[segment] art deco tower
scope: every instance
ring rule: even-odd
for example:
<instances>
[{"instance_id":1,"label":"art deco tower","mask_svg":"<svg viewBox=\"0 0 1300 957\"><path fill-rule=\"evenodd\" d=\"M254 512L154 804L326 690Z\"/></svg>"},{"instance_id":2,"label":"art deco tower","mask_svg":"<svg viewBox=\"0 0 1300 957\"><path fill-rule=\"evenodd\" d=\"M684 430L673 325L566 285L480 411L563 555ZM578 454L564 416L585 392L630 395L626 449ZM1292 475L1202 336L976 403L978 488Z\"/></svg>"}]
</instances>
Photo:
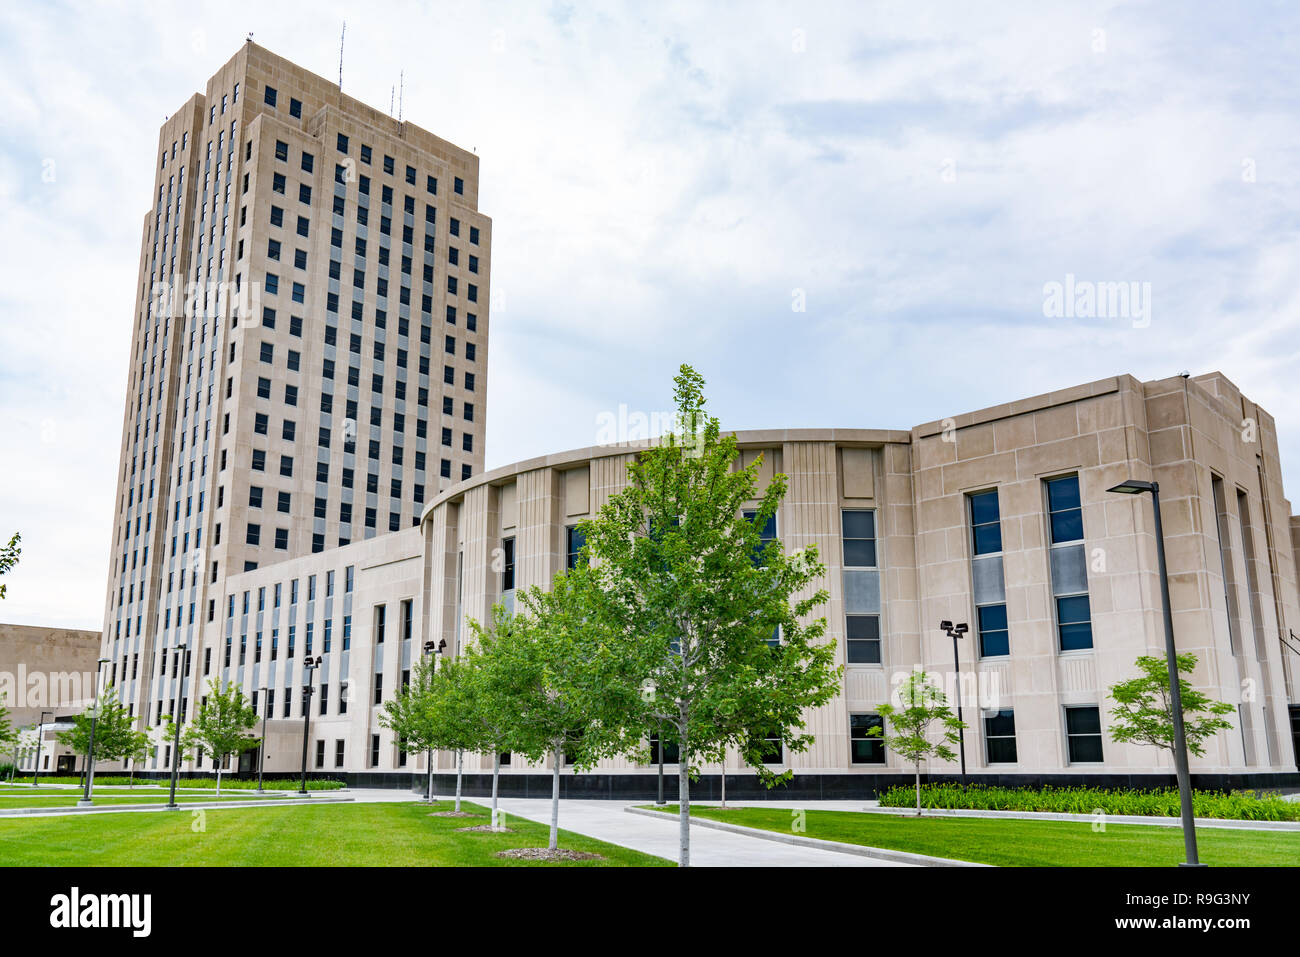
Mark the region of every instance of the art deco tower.
<instances>
[{"instance_id":1,"label":"art deco tower","mask_svg":"<svg viewBox=\"0 0 1300 957\"><path fill-rule=\"evenodd\" d=\"M201 646L203 625L220 615L223 577L410 526L437 491L483 470L491 222L478 211L478 156L346 96L337 86L249 42L162 126L156 158L156 183L144 222L103 637L104 676L151 726L150 701L186 701L192 686L177 689L166 649Z\"/></svg>"}]
</instances>

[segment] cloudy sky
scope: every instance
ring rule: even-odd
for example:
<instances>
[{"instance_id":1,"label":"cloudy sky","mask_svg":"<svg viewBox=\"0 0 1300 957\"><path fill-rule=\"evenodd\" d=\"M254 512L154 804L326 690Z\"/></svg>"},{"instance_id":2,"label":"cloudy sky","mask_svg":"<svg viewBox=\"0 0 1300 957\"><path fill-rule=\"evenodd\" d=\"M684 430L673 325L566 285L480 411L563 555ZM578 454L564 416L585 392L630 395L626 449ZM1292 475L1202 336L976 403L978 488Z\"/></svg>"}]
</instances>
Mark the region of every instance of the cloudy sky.
<instances>
[{"instance_id":1,"label":"cloudy sky","mask_svg":"<svg viewBox=\"0 0 1300 957\"><path fill-rule=\"evenodd\" d=\"M25 545L0 620L100 628L142 217L150 199L158 125L235 53L249 30L258 43L326 77L337 76L340 25L347 20L344 91L384 109L404 69L404 117L482 156L480 206L494 221L487 466L594 442L601 413L668 409L673 370L689 361L708 377L711 406L730 428L818 426L898 428L1124 371L1145 378L1220 370L1279 418L1289 495L1300 496L1300 322L1300 122L1300 17L1283 3L654 3L221 3L6 3L0 19L0 533L22 530ZM1131 282L1150 292L1128 318L1045 317L1044 285L1071 276L1086 282Z\"/></svg>"}]
</instances>

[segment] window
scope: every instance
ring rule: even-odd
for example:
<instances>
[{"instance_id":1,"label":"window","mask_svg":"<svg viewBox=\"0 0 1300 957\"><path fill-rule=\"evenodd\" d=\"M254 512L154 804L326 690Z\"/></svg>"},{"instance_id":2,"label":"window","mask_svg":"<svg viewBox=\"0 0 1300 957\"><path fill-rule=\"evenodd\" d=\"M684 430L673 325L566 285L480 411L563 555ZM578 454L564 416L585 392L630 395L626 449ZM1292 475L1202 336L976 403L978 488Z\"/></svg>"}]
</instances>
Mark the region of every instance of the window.
<instances>
[{"instance_id":1,"label":"window","mask_svg":"<svg viewBox=\"0 0 1300 957\"><path fill-rule=\"evenodd\" d=\"M770 735L764 738L764 744L762 760L764 764L775 765L779 765L783 763L783 745L780 737L775 735Z\"/></svg>"},{"instance_id":2,"label":"window","mask_svg":"<svg viewBox=\"0 0 1300 957\"><path fill-rule=\"evenodd\" d=\"M464 186L463 179L459 177L454 177L454 192L457 194L463 194L464 190Z\"/></svg>"},{"instance_id":3,"label":"window","mask_svg":"<svg viewBox=\"0 0 1300 957\"><path fill-rule=\"evenodd\" d=\"M325 740L316 740L316 768L323 768L325 763ZM286 706L289 704L286 700Z\"/></svg>"},{"instance_id":4,"label":"window","mask_svg":"<svg viewBox=\"0 0 1300 957\"><path fill-rule=\"evenodd\" d=\"M1075 475L1047 481L1048 505L1052 544L1083 540L1083 532L1080 493L1078 476Z\"/></svg>"},{"instance_id":5,"label":"window","mask_svg":"<svg viewBox=\"0 0 1300 957\"><path fill-rule=\"evenodd\" d=\"M502 541L503 560L502 587L503 592L510 591L515 588L515 537L509 537Z\"/></svg>"},{"instance_id":6,"label":"window","mask_svg":"<svg viewBox=\"0 0 1300 957\"><path fill-rule=\"evenodd\" d=\"M382 673L376 673L374 676L373 702L376 706L382 704L383 677Z\"/></svg>"},{"instance_id":7,"label":"window","mask_svg":"<svg viewBox=\"0 0 1300 957\"><path fill-rule=\"evenodd\" d=\"M1090 617L1090 602L1087 594L1062 597L1056 598L1057 620L1061 651L1067 651L1093 648L1093 644Z\"/></svg>"},{"instance_id":8,"label":"window","mask_svg":"<svg viewBox=\"0 0 1300 957\"><path fill-rule=\"evenodd\" d=\"M1096 706L1066 706L1065 711L1068 757L1069 763L1100 763L1103 759L1101 730L1099 710Z\"/></svg>"},{"instance_id":9,"label":"window","mask_svg":"<svg viewBox=\"0 0 1300 957\"><path fill-rule=\"evenodd\" d=\"M842 537L844 561L844 567L854 567L873 568L877 566L874 513L872 510L846 510L842 510Z\"/></svg>"},{"instance_id":10,"label":"window","mask_svg":"<svg viewBox=\"0 0 1300 957\"><path fill-rule=\"evenodd\" d=\"M1014 713L1012 709L1005 709L984 717L984 724L986 748L986 759L989 764L1015 763L1017 759Z\"/></svg>"},{"instance_id":11,"label":"window","mask_svg":"<svg viewBox=\"0 0 1300 957\"><path fill-rule=\"evenodd\" d=\"M1009 655L1009 634L1007 622L1006 604L984 605L977 608L979 636L979 651L981 657L996 657Z\"/></svg>"},{"instance_id":12,"label":"window","mask_svg":"<svg viewBox=\"0 0 1300 957\"><path fill-rule=\"evenodd\" d=\"M572 569L578 564L582 548L585 546L585 534L579 526L567 526L566 531L566 567Z\"/></svg>"},{"instance_id":13,"label":"window","mask_svg":"<svg viewBox=\"0 0 1300 957\"><path fill-rule=\"evenodd\" d=\"M881 652L880 621L878 615L852 615L846 615L846 642L847 662L851 664L878 664L882 663Z\"/></svg>"},{"instance_id":14,"label":"window","mask_svg":"<svg viewBox=\"0 0 1300 957\"><path fill-rule=\"evenodd\" d=\"M855 764L885 764L885 747L883 737L869 735L872 728L879 727L883 735L884 722L880 716L875 714L862 713L850 715L850 735L851 761Z\"/></svg>"},{"instance_id":15,"label":"window","mask_svg":"<svg viewBox=\"0 0 1300 957\"><path fill-rule=\"evenodd\" d=\"M251 523L247 526L246 541L247 544L256 546L260 544L260 525Z\"/></svg>"},{"instance_id":16,"label":"window","mask_svg":"<svg viewBox=\"0 0 1300 957\"><path fill-rule=\"evenodd\" d=\"M342 133L337 133L337 147L338 151L345 154L348 152L349 144L349 138Z\"/></svg>"},{"instance_id":17,"label":"window","mask_svg":"<svg viewBox=\"0 0 1300 957\"><path fill-rule=\"evenodd\" d=\"M1050 533L1050 566L1060 652L1086 650L1093 647L1086 557L1079 480L1077 474L1049 480L1045 483Z\"/></svg>"},{"instance_id":18,"label":"window","mask_svg":"<svg viewBox=\"0 0 1300 957\"><path fill-rule=\"evenodd\" d=\"M994 490L969 496L973 544L973 554L978 555L1000 553L1002 549L998 492Z\"/></svg>"},{"instance_id":19,"label":"window","mask_svg":"<svg viewBox=\"0 0 1300 957\"><path fill-rule=\"evenodd\" d=\"M345 741L342 739L337 739L335 743L335 767L340 768L344 767Z\"/></svg>"},{"instance_id":20,"label":"window","mask_svg":"<svg viewBox=\"0 0 1300 957\"><path fill-rule=\"evenodd\" d=\"M767 518L763 527L760 532L760 543L753 552L751 559L755 566L761 565L763 550L768 543L776 539L777 533L776 515L774 514ZM750 509L742 512L743 517L751 523L755 523L758 512Z\"/></svg>"},{"instance_id":21,"label":"window","mask_svg":"<svg viewBox=\"0 0 1300 957\"><path fill-rule=\"evenodd\" d=\"M267 86L264 93L264 103L274 108L277 102L277 92L275 88Z\"/></svg>"},{"instance_id":22,"label":"window","mask_svg":"<svg viewBox=\"0 0 1300 957\"><path fill-rule=\"evenodd\" d=\"M380 762L380 736L377 734L372 734L371 739L371 744L370 763L372 767L377 767Z\"/></svg>"},{"instance_id":23,"label":"window","mask_svg":"<svg viewBox=\"0 0 1300 957\"><path fill-rule=\"evenodd\" d=\"M663 743L663 750L662 759L664 764L677 764L680 760L680 751L678 742L666 736ZM657 765L660 761L660 740L658 734L650 734L649 739L650 759L651 763Z\"/></svg>"}]
</instances>

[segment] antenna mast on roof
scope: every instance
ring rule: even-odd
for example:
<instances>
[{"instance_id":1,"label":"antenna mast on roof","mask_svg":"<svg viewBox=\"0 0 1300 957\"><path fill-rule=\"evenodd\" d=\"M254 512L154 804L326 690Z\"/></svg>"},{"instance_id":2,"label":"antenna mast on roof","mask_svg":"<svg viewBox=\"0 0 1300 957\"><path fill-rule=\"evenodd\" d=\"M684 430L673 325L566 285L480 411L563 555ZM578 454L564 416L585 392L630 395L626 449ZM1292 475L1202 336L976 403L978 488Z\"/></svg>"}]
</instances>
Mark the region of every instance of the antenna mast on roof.
<instances>
[{"instance_id":1,"label":"antenna mast on roof","mask_svg":"<svg viewBox=\"0 0 1300 957\"><path fill-rule=\"evenodd\" d=\"M346 32L346 20L343 23L340 41L339 68L339 90L342 91L343 79L343 55L344 43Z\"/></svg>"},{"instance_id":2,"label":"antenna mast on roof","mask_svg":"<svg viewBox=\"0 0 1300 957\"><path fill-rule=\"evenodd\" d=\"M399 79L398 112L398 119L400 124L402 121L402 94L404 90L404 72L399 70Z\"/></svg>"}]
</instances>

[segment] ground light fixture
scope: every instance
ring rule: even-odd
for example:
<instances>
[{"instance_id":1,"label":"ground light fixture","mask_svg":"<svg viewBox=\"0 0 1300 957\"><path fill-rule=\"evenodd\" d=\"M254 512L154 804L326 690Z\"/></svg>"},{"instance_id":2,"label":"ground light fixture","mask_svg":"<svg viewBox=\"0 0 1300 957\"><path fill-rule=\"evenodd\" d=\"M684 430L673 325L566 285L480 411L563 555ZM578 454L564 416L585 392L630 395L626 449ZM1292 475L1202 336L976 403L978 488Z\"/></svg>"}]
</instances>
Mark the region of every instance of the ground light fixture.
<instances>
[{"instance_id":1,"label":"ground light fixture","mask_svg":"<svg viewBox=\"0 0 1300 957\"><path fill-rule=\"evenodd\" d=\"M314 656L307 656L304 660L304 677L305 681L302 693L303 727L302 765L300 795L308 795L306 780L308 748L308 732L310 717L310 708L313 691L312 672L323 664L323 655Z\"/></svg>"},{"instance_id":2,"label":"ground light fixture","mask_svg":"<svg viewBox=\"0 0 1300 957\"><path fill-rule=\"evenodd\" d=\"M957 715L960 724L963 719L963 710L961 694L961 675L958 640L965 637L969 630L968 623L954 623L947 620L942 620L939 627L952 638L953 644L956 679ZM960 757L961 781L965 785L966 769L966 763L964 747L964 728L958 727Z\"/></svg>"},{"instance_id":3,"label":"ground light fixture","mask_svg":"<svg viewBox=\"0 0 1300 957\"><path fill-rule=\"evenodd\" d=\"M93 685L93 692L91 714L91 722L86 761L86 769L84 789L82 798L77 802L77 806L90 806L92 802L94 759L94 742L97 714L99 709L98 688L98 680L103 664L108 663L109 659L105 658L98 659Z\"/></svg>"},{"instance_id":4,"label":"ground light fixture","mask_svg":"<svg viewBox=\"0 0 1300 957\"><path fill-rule=\"evenodd\" d=\"M180 806L176 801L176 792L178 781L180 758L180 726L184 716L184 681L189 672L189 644L176 649L172 675L179 675L182 694L180 708L174 710L172 715L173 729L172 767L170 777L170 792L169 801L164 809L178 810Z\"/></svg>"},{"instance_id":5,"label":"ground light fixture","mask_svg":"<svg viewBox=\"0 0 1300 957\"><path fill-rule=\"evenodd\" d=\"M1158 483L1129 479L1108 489L1112 493L1135 495L1151 493L1165 636L1165 648L1170 684L1170 695L1174 736L1174 761L1180 796L1182 826L1184 837L1186 860L1182 866L1204 866L1199 862L1196 838L1181 697L1180 679L1178 673L1161 513Z\"/></svg>"}]
</instances>

